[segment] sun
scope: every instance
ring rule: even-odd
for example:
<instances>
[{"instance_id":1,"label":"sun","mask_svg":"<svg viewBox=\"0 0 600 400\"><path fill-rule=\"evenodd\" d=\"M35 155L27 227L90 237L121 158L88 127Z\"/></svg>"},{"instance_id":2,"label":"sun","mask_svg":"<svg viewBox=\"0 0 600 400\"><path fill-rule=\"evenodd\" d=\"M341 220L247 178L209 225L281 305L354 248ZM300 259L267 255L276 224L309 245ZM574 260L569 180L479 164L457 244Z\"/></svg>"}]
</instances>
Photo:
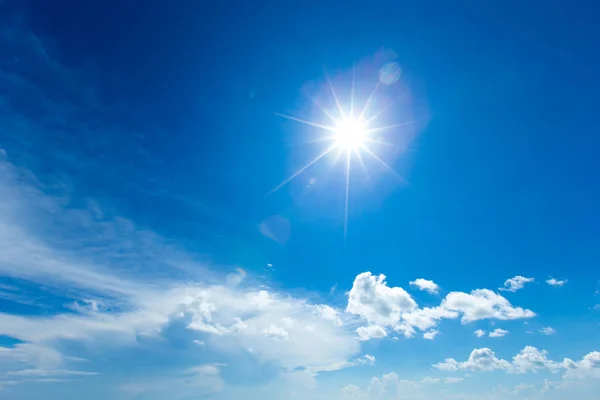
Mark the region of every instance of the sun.
<instances>
[{"instance_id":1,"label":"sun","mask_svg":"<svg viewBox=\"0 0 600 400\"><path fill-rule=\"evenodd\" d=\"M331 111L317 106L328 119L329 123L324 124L279 113L274 114L317 129L323 132L323 136L320 142L329 142L328 146L319 154L270 191L267 197L301 174L310 167L328 155L333 153L336 160L340 157L345 160L345 193L344 238L346 237L347 230L351 167L354 158L366 173L366 167L363 159L363 155L369 156L405 183L404 179L399 176L394 170L378 156L372 147L376 144L390 146L394 145L377 138L378 134L391 129L411 124L411 122L389 125L380 125L379 117L392 105L394 101L374 111L371 106L381 81L379 81L360 109L355 108L355 83L353 75L350 97L346 103L346 107L341 103L328 76L327 82L337 109ZM315 100L311 99L312 103L316 105Z\"/></svg>"},{"instance_id":2,"label":"sun","mask_svg":"<svg viewBox=\"0 0 600 400\"><path fill-rule=\"evenodd\" d=\"M364 146L368 136L368 129L365 123L357 118L351 117L343 118L341 121L337 122L334 130L335 146L344 150L357 150Z\"/></svg>"}]
</instances>

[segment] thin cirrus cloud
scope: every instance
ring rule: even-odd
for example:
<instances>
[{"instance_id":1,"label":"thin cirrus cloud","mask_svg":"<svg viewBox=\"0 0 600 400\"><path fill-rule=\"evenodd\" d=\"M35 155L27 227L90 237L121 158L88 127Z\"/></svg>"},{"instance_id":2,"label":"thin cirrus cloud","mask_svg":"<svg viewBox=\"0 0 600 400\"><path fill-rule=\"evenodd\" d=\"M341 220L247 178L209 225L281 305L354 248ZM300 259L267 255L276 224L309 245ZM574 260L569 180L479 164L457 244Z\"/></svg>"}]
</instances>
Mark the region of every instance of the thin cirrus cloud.
<instances>
[{"instance_id":1,"label":"thin cirrus cloud","mask_svg":"<svg viewBox=\"0 0 600 400\"><path fill-rule=\"evenodd\" d=\"M529 278L522 276L516 276L506 280L503 287L498 289L502 291L515 292L519 290L523 289L525 284L533 282L536 280L533 278Z\"/></svg>"}]
</instances>

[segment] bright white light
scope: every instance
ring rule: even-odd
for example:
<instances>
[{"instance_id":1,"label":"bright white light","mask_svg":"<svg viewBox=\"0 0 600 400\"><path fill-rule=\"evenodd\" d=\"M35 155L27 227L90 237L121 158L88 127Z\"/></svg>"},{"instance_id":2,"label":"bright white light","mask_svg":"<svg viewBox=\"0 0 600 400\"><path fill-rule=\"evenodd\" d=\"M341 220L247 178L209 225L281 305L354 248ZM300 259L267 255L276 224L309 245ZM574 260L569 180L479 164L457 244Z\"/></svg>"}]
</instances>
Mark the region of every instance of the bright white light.
<instances>
[{"instance_id":1,"label":"bright white light","mask_svg":"<svg viewBox=\"0 0 600 400\"><path fill-rule=\"evenodd\" d=\"M327 82L337 109L332 112L323 108L319 107L325 116L329 119L330 123L321 124L315 121L306 120L288 115L277 113L275 114L287 119L292 120L323 131L322 141L331 143L323 151L270 191L267 196L278 190L310 167L332 152L336 159L341 158L345 159L346 168L344 233L346 237L347 228L351 167L352 159L356 158L362 168L366 171L363 155L368 155L385 168L393 173L403 182L405 181L395 173L392 168L381 159L371 147L374 144L387 145L391 144L377 138L378 133L409 124L410 122L386 126L380 125L378 120L380 116L393 102L377 110L371 110L371 103L379 86L379 81L360 109L356 109L354 94L355 90L354 73L353 75L350 97L345 107L341 104L328 76ZM383 83L388 84L394 83L390 81Z\"/></svg>"},{"instance_id":2,"label":"bright white light","mask_svg":"<svg viewBox=\"0 0 600 400\"><path fill-rule=\"evenodd\" d=\"M335 140L336 146L346 150L356 150L363 146L367 138L368 131L364 123L354 118L347 118L339 122L335 128Z\"/></svg>"}]
</instances>

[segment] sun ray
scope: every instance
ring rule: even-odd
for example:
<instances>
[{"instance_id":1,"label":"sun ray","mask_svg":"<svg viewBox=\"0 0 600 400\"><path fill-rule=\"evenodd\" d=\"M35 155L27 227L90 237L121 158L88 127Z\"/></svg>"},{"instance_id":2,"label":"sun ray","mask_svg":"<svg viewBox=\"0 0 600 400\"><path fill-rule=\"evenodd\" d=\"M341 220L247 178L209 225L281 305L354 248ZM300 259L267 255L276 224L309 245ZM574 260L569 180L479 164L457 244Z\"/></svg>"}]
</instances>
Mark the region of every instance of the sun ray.
<instances>
[{"instance_id":1,"label":"sun ray","mask_svg":"<svg viewBox=\"0 0 600 400\"><path fill-rule=\"evenodd\" d=\"M318 156L311 161L306 164L294 173L288 178L278 185L268 193L264 196L267 197L272 194L288 183L312 165L332 151L337 146L332 145Z\"/></svg>"},{"instance_id":2,"label":"sun ray","mask_svg":"<svg viewBox=\"0 0 600 400\"><path fill-rule=\"evenodd\" d=\"M309 121L298 118L284 114L275 112L274 114L281 117L294 121L302 123L311 126L330 131L335 131L335 127L319 124Z\"/></svg>"},{"instance_id":3,"label":"sun ray","mask_svg":"<svg viewBox=\"0 0 600 400\"><path fill-rule=\"evenodd\" d=\"M406 126L411 125L415 122L410 121L408 122L390 125L379 127L366 129L365 133L368 134L376 133L395 128L403 127Z\"/></svg>"},{"instance_id":4,"label":"sun ray","mask_svg":"<svg viewBox=\"0 0 600 400\"><path fill-rule=\"evenodd\" d=\"M344 222L344 240L346 240L347 236L348 211L349 201L350 176L351 160L351 152L349 149L347 152L346 175L345 201Z\"/></svg>"},{"instance_id":5,"label":"sun ray","mask_svg":"<svg viewBox=\"0 0 600 400\"><path fill-rule=\"evenodd\" d=\"M303 90L304 95L310 100L313 105L317 108L335 124L339 123L337 118L336 118L324 108L317 104L317 103L314 99L314 98L309 95L304 91Z\"/></svg>"},{"instance_id":6,"label":"sun ray","mask_svg":"<svg viewBox=\"0 0 600 400\"><path fill-rule=\"evenodd\" d=\"M357 148L353 149L353 151L356 155L359 162L363 171L367 177L367 179L370 179L370 177L368 173L368 171L364 162L361 154L359 149Z\"/></svg>"},{"instance_id":7,"label":"sun ray","mask_svg":"<svg viewBox=\"0 0 600 400\"><path fill-rule=\"evenodd\" d=\"M380 85L380 80L378 80L373 90L370 94L358 117L358 120L363 120L365 117L365 113L368 109L372 100Z\"/></svg>"},{"instance_id":8,"label":"sun ray","mask_svg":"<svg viewBox=\"0 0 600 400\"><path fill-rule=\"evenodd\" d=\"M368 146L364 145L361 147L374 158L383 166L401 181L402 183L407 184L408 182L403 178L393 169L387 164L371 150Z\"/></svg>"},{"instance_id":9,"label":"sun ray","mask_svg":"<svg viewBox=\"0 0 600 400\"><path fill-rule=\"evenodd\" d=\"M370 137L366 137L365 140L365 142L375 143L377 144L381 144L385 146L394 148L398 148L401 147L394 144L383 140Z\"/></svg>"},{"instance_id":10,"label":"sun ray","mask_svg":"<svg viewBox=\"0 0 600 400\"><path fill-rule=\"evenodd\" d=\"M369 124L390 108L392 106L398 102L398 101L401 97L399 96L390 101L378 111L373 115L371 116L366 120L366 124Z\"/></svg>"},{"instance_id":11,"label":"sun ray","mask_svg":"<svg viewBox=\"0 0 600 400\"><path fill-rule=\"evenodd\" d=\"M355 83L355 65L353 65L352 72L351 92L350 97L350 116L354 118L354 103ZM368 125L368 122L367 124L364 125Z\"/></svg>"},{"instance_id":12,"label":"sun ray","mask_svg":"<svg viewBox=\"0 0 600 400\"><path fill-rule=\"evenodd\" d=\"M346 118L345 114L333 87L332 83L326 71L325 75L330 89L335 102L339 112L342 119Z\"/></svg>"}]
</instances>

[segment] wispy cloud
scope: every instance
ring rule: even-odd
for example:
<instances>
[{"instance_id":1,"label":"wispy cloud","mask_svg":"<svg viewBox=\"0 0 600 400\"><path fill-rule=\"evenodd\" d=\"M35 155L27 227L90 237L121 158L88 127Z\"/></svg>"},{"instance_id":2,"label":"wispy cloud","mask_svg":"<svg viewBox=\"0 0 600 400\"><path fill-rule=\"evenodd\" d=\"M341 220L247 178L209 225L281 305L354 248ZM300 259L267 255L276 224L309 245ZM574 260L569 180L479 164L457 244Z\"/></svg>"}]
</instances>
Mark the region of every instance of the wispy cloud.
<instances>
[{"instance_id":1,"label":"wispy cloud","mask_svg":"<svg viewBox=\"0 0 600 400\"><path fill-rule=\"evenodd\" d=\"M547 326L549 327L544 327L540 329L540 332L546 335L552 335L556 333L556 330L551 327Z\"/></svg>"},{"instance_id":2,"label":"wispy cloud","mask_svg":"<svg viewBox=\"0 0 600 400\"><path fill-rule=\"evenodd\" d=\"M515 276L515 277L508 279L504 282L504 287L498 289L502 291L515 292L519 290L523 289L525 284L533 282L536 280L533 278L527 278L523 276Z\"/></svg>"},{"instance_id":3,"label":"wispy cloud","mask_svg":"<svg viewBox=\"0 0 600 400\"><path fill-rule=\"evenodd\" d=\"M559 287L563 286L569 281L566 279L562 280L558 280L552 277L547 280L546 281L547 284L552 286Z\"/></svg>"}]
</instances>

